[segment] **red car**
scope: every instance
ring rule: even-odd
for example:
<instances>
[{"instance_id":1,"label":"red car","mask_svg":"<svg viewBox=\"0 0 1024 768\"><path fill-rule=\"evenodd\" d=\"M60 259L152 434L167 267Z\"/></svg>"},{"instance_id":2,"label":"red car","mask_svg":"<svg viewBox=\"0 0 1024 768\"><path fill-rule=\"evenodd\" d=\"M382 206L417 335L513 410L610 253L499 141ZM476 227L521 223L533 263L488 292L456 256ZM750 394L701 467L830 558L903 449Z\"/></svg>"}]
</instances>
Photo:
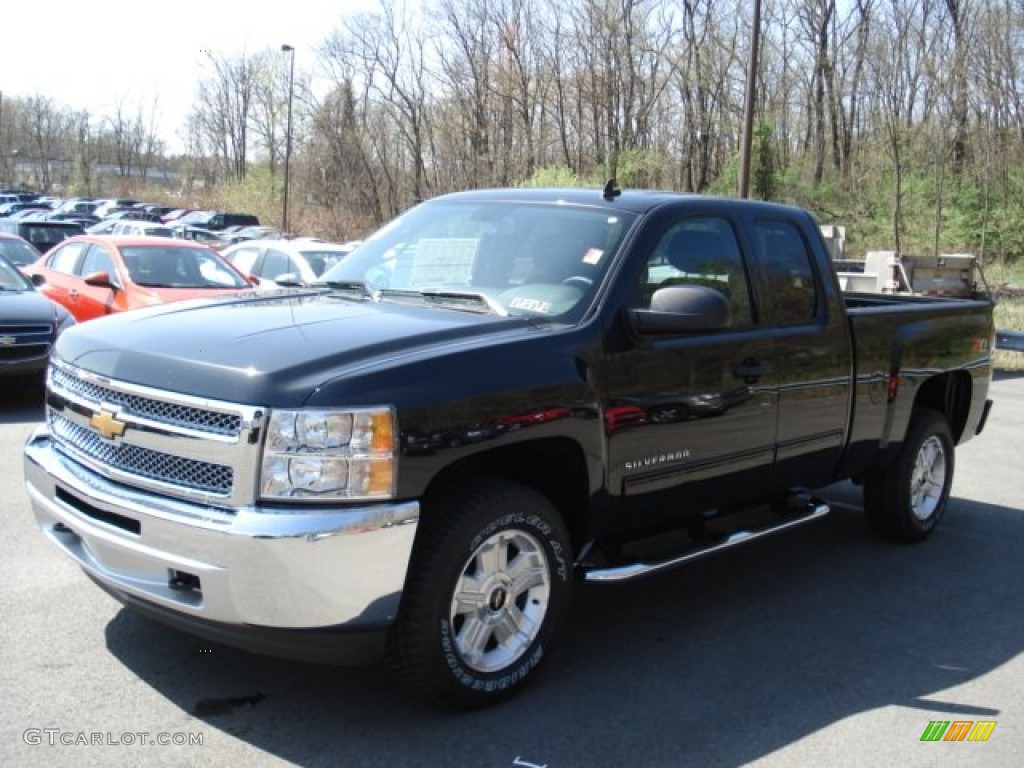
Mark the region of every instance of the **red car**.
<instances>
[{"instance_id":1,"label":"red car","mask_svg":"<svg viewBox=\"0 0 1024 768\"><path fill-rule=\"evenodd\" d=\"M212 249L196 242L157 237L128 237L85 235L68 239L25 270L42 293L67 309L80 322L121 311L180 300L251 291L255 289L248 279Z\"/></svg>"}]
</instances>

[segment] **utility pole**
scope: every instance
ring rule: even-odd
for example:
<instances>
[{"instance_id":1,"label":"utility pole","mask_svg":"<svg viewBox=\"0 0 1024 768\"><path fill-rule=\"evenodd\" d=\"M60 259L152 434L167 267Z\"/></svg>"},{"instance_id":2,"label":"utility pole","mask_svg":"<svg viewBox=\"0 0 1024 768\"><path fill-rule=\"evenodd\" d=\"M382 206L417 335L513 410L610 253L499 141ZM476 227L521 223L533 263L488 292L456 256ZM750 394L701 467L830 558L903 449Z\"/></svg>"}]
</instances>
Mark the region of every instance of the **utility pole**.
<instances>
[{"instance_id":1,"label":"utility pole","mask_svg":"<svg viewBox=\"0 0 1024 768\"><path fill-rule=\"evenodd\" d=\"M738 197L743 198L749 197L749 187L754 111L756 99L756 84L758 69L760 29L760 14L761 4L760 0L754 0L753 9L751 43L745 92L743 136L742 137L741 164L738 188Z\"/></svg>"}]
</instances>

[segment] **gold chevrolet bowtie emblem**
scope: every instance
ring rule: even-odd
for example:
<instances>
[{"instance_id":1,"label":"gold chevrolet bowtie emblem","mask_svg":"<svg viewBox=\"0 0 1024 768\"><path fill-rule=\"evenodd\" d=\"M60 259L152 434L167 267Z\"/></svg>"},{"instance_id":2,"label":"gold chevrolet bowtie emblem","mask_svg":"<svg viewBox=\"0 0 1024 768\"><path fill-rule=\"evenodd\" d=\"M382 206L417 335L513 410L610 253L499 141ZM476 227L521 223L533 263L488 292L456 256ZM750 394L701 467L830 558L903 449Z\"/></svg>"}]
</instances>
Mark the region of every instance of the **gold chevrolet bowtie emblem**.
<instances>
[{"instance_id":1,"label":"gold chevrolet bowtie emblem","mask_svg":"<svg viewBox=\"0 0 1024 768\"><path fill-rule=\"evenodd\" d=\"M126 428L126 423L117 420L112 413L105 410L100 410L92 416L89 423L103 437L109 440L123 435Z\"/></svg>"}]
</instances>

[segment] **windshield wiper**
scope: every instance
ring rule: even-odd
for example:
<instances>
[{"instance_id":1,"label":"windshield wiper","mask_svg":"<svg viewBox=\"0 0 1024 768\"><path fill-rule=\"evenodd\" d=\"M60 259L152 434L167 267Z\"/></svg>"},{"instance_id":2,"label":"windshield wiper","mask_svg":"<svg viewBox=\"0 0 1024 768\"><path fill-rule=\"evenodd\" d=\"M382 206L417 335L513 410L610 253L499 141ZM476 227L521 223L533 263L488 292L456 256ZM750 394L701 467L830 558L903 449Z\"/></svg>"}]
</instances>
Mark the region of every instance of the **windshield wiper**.
<instances>
[{"instance_id":1,"label":"windshield wiper","mask_svg":"<svg viewBox=\"0 0 1024 768\"><path fill-rule=\"evenodd\" d=\"M353 291L372 301L379 301L379 293L375 291L365 282L352 280L350 281L330 280L332 281L317 281L311 284L312 287L326 287L336 290L349 291Z\"/></svg>"},{"instance_id":2,"label":"windshield wiper","mask_svg":"<svg viewBox=\"0 0 1024 768\"><path fill-rule=\"evenodd\" d=\"M503 306L487 295L479 292L454 290L426 290L421 292L422 296L428 300L441 302L458 309L466 309L472 311L478 311L478 306L490 313L503 317L508 317L508 312Z\"/></svg>"}]
</instances>

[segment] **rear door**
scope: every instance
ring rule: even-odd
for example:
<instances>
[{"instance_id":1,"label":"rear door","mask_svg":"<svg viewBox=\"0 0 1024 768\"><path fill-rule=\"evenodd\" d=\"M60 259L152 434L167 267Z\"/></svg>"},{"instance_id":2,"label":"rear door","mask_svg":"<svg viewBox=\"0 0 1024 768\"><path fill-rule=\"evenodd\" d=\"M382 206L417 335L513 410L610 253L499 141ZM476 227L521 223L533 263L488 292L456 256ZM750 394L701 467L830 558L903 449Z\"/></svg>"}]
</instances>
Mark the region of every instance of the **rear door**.
<instances>
[{"instance_id":1,"label":"rear door","mask_svg":"<svg viewBox=\"0 0 1024 768\"><path fill-rule=\"evenodd\" d=\"M816 257L815 248L823 248L812 223L792 217L766 215L756 216L745 230L753 233L756 242L752 244L759 277L755 284L761 287L760 305L765 323L775 328L779 416L777 430L776 480L788 486L814 487L830 482L838 466L846 442L851 406L853 369L851 334L833 276L820 273L820 265L828 261Z\"/></svg>"},{"instance_id":2,"label":"rear door","mask_svg":"<svg viewBox=\"0 0 1024 768\"><path fill-rule=\"evenodd\" d=\"M39 272L43 276L45 283L40 290L51 299L62 305L80 321L85 318L80 317L71 292L76 290L79 284L79 279L76 273L76 269L89 244L85 242L73 242L55 248L47 255Z\"/></svg>"}]
</instances>

